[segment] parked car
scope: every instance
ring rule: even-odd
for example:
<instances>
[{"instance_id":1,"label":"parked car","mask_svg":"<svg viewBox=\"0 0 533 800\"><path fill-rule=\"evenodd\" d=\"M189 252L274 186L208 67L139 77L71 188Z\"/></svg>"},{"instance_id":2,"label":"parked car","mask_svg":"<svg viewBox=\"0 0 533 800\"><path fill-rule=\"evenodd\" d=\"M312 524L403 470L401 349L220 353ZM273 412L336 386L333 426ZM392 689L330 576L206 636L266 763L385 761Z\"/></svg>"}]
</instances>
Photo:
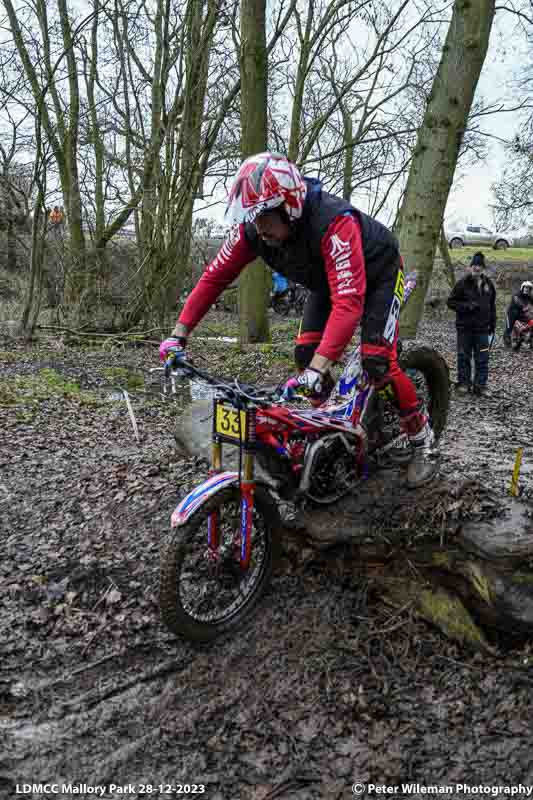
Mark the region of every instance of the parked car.
<instances>
[{"instance_id":1,"label":"parked car","mask_svg":"<svg viewBox=\"0 0 533 800\"><path fill-rule=\"evenodd\" d=\"M508 233L495 232L481 225L466 225L465 227L454 229L447 231L446 235L449 246L453 249L468 246L489 245L496 249L505 249L514 245L514 238Z\"/></svg>"}]
</instances>

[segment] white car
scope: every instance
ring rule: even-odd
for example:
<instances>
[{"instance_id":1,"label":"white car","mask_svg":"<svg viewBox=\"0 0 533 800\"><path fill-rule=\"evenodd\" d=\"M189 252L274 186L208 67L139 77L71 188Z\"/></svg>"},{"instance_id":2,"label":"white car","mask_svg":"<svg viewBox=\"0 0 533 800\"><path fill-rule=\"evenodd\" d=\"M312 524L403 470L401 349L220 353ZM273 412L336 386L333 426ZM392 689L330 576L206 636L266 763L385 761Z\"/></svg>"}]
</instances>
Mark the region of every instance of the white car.
<instances>
[{"instance_id":1,"label":"white car","mask_svg":"<svg viewBox=\"0 0 533 800\"><path fill-rule=\"evenodd\" d=\"M450 248L454 249L466 246L489 245L496 249L505 249L514 245L513 237L509 233L495 232L481 225L466 225L465 227L454 229L447 231L446 236Z\"/></svg>"}]
</instances>

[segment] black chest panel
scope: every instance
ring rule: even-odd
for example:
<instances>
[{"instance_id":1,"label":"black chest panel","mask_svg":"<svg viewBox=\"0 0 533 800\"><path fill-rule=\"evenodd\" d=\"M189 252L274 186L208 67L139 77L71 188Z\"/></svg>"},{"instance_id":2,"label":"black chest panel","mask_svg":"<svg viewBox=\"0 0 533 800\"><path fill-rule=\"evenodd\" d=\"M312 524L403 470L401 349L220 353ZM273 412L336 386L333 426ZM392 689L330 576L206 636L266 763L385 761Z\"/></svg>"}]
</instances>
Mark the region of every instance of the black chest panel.
<instances>
[{"instance_id":1,"label":"black chest panel","mask_svg":"<svg viewBox=\"0 0 533 800\"><path fill-rule=\"evenodd\" d=\"M294 224L290 237L281 248L268 247L258 236L254 224L246 224L246 237L257 255L261 257L267 265L287 278L313 291L329 291L324 259L321 248L323 238L332 222L339 216L350 214L358 218L360 222L367 283L370 287L392 260L397 259L399 254L397 240L389 230L376 220L361 212L342 199L321 191L314 191L307 196L302 219Z\"/></svg>"},{"instance_id":2,"label":"black chest panel","mask_svg":"<svg viewBox=\"0 0 533 800\"><path fill-rule=\"evenodd\" d=\"M318 253L309 237L302 235L305 231L299 230L297 235L290 238L282 248L272 248L267 246L259 240L258 245L258 253L271 268L293 281L313 291L319 291L328 287L324 261L320 252L320 244L318 244Z\"/></svg>"}]
</instances>

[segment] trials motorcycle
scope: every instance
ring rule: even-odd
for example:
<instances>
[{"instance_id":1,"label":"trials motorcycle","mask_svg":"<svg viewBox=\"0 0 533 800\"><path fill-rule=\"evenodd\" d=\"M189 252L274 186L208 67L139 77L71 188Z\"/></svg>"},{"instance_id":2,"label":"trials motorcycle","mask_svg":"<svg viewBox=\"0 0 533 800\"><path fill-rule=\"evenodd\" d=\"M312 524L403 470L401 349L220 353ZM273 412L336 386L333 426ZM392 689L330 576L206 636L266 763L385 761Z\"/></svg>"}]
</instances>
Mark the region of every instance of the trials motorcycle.
<instances>
[{"instance_id":1,"label":"trials motorcycle","mask_svg":"<svg viewBox=\"0 0 533 800\"><path fill-rule=\"evenodd\" d=\"M211 468L209 477L181 500L171 515L171 528L162 549L159 592L162 621L173 632L195 641L208 641L239 626L252 614L270 584L277 544L283 527L278 510L280 501L293 503L295 507L330 505L349 492L356 492L359 481L364 480L372 463L379 465L407 463L411 456L409 440L401 431L392 387L376 390L362 366L359 346L348 357L342 373L328 399L317 408L283 400L278 389L266 389L218 378L183 360L174 369L170 360L164 368L169 381L184 375L214 388ZM414 381L421 403L428 414L437 440L446 424L450 394L448 368L443 358L432 348L417 347L401 353L400 364ZM227 447L239 449L238 470L223 469L223 450ZM259 463L262 472L257 478L254 468Z\"/></svg>"}]
</instances>

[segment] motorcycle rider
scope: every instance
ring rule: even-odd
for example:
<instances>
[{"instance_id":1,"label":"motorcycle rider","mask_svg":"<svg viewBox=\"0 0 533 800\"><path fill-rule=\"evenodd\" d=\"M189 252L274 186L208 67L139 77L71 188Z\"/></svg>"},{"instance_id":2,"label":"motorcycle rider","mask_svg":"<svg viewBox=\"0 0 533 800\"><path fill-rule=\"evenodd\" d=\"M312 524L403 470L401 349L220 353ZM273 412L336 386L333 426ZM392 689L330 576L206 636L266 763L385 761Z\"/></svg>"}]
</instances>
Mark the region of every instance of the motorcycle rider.
<instances>
[{"instance_id":1,"label":"motorcycle rider","mask_svg":"<svg viewBox=\"0 0 533 800\"><path fill-rule=\"evenodd\" d=\"M521 284L519 292L511 298L511 302L507 310L506 317L506 329L504 333L504 340L506 345L510 346L513 338L516 339L520 338L524 329L533 318L533 282L526 281Z\"/></svg>"},{"instance_id":2,"label":"motorcycle rider","mask_svg":"<svg viewBox=\"0 0 533 800\"><path fill-rule=\"evenodd\" d=\"M160 344L160 359L165 360L170 352L177 358L183 357L188 336L221 293L250 262L261 256L269 267L309 289L294 353L298 374L285 383L285 395L289 397L296 391L313 398L324 398L334 385L328 370L342 355L357 327L361 323L362 363L371 381L379 388L391 383L399 407L401 426L413 446L413 454L408 469L407 484L415 489L431 480L437 469L434 436L427 417L420 406L414 385L399 366L397 356L398 321L404 288L404 278L397 240L387 228L346 201L325 192L317 179L303 177L295 165L283 156L267 152L255 155L245 160L238 171L229 194L226 215L233 226L226 241L189 296L171 336Z\"/></svg>"}]
</instances>

